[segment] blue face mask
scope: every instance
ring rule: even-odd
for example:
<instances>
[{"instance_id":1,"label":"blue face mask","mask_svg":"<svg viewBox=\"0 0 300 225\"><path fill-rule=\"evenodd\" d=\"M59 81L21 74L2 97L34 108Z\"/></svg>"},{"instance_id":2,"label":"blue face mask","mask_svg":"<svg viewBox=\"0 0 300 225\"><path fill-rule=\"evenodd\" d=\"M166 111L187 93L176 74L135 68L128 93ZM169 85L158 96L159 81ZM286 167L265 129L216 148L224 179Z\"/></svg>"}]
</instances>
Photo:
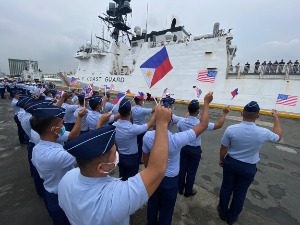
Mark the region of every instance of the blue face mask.
<instances>
[{"instance_id":1,"label":"blue face mask","mask_svg":"<svg viewBox=\"0 0 300 225\"><path fill-rule=\"evenodd\" d=\"M55 133L60 137L62 137L64 134L66 130L64 125L63 127L57 127L55 128L60 128L61 130L61 132L59 133Z\"/></svg>"}]
</instances>

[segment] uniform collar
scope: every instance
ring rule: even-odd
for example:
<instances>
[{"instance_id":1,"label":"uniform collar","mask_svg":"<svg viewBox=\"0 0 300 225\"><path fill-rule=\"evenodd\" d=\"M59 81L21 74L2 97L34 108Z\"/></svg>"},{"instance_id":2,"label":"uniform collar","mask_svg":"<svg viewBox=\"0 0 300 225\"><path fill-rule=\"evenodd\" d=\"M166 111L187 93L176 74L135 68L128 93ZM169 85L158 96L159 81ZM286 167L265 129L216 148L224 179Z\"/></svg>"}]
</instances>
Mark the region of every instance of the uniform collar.
<instances>
[{"instance_id":1,"label":"uniform collar","mask_svg":"<svg viewBox=\"0 0 300 225\"><path fill-rule=\"evenodd\" d=\"M108 176L110 175L103 177L89 177L83 176L79 171L78 179L81 183L91 185L107 182L109 182L115 180L119 180L122 178L116 178Z\"/></svg>"},{"instance_id":2,"label":"uniform collar","mask_svg":"<svg viewBox=\"0 0 300 225\"><path fill-rule=\"evenodd\" d=\"M255 125L255 122L242 121L241 123L247 125Z\"/></svg>"}]
</instances>

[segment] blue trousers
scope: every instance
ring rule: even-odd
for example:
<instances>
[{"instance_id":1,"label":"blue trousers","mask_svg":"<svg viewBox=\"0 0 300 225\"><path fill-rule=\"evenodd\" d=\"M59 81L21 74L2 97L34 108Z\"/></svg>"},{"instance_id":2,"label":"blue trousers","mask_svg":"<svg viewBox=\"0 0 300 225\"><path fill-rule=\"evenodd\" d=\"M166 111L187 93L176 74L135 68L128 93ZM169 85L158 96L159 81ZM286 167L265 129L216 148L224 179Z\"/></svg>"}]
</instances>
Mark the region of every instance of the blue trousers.
<instances>
[{"instance_id":1,"label":"blue trousers","mask_svg":"<svg viewBox=\"0 0 300 225\"><path fill-rule=\"evenodd\" d=\"M147 225L171 225L172 221L172 218L177 197L178 187L178 176L174 177L167 177L165 176L157 189L149 199L148 201L147 216L148 221Z\"/></svg>"},{"instance_id":2,"label":"blue trousers","mask_svg":"<svg viewBox=\"0 0 300 225\"><path fill-rule=\"evenodd\" d=\"M66 131L69 131L70 132L73 128L75 124L76 123L64 123L64 125L66 129Z\"/></svg>"},{"instance_id":3,"label":"blue trousers","mask_svg":"<svg viewBox=\"0 0 300 225\"><path fill-rule=\"evenodd\" d=\"M228 156L224 159L223 168L223 180L220 192L219 209L219 213L221 217L227 217L227 222L234 223L238 218L238 216L242 210L245 198L246 198L247 191L250 185L254 179L256 172L256 164L251 164L247 163L234 159ZM232 200L229 208L229 204L231 196L232 194Z\"/></svg>"},{"instance_id":4,"label":"blue trousers","mask_svg":"<svg viewBox=\"0 0 300 225\"><path fill-rule=\"evenodd\" d=\"M127 155L123 154L119 154L119 165L118 163L119 169L119 177L124 181L128 180L129 177L131 177L135 176L138 172L139 168L138 153L134 154Z\"/></svg>"},{"instance_id":5,"label":"blue trousers","mask_svg":"<svg viewBox=\"0 0 300 225\"><path fill-rule=\"evenodd\" d=\"M33 165L31 160L32 158L32 152L35 145L34 143L30 142L28 142L27 147L28 155L28 159L30 170L31 175L33 175L34 165Z\"/></svg>"},{"instance_id":6,"label":"blue trousers","mask_svg":"<svg viewBox=\"0 0 300 225\"><path fill-rule=\"evenodd\" d=\"M185 146L181 149L180 160L179 182L178 189L182 194L185 189L185 194L191 194L192 192L193 187L198 167L200 162L201 156L202 151L200 146L195 147L193 146L187 146L189 145Z\"/></svg>"},{"instance_id":7,"label":"blue trousers","mask_svg":"<svg viewBox=\"0 0 300 225\"><path fill-rule=\"evenodd\" d=\"M14 121L15 121L17 125L18 131L19 142L22 144L26 144L28 143L28 139L29 139L22 127L17 115L14 116Z\"/></svg>"},{"instance_id":8,"label":"blue trousers","mask_svg":"<svg viewBox=\"0 0 300 225\"><path fill-rule=\"evenodd\" d=\"M142 155L143 151L142 150L143 142L143 138L146 132L138 135L137 136L138 151L139 157L139 162L141 162Z\"/></svg>"},{"instance_id":9,"label":"blue trousers","mask_svg":"<svg viewBox=\"0 0 300 225\"><path fill-rule=\"evenodd\" d=\"M1 99L4 99L5 88L0 88L0 93Z\"/></svg>"},{"instance_id":10,"label":"blue trousers","mask_svg":"<svg viewBox=\"0 0 300 225\"><path fill-rule=\"evenodd\" d=\"M51 217L53 222L53 225L70 225L69 221L64 212L60 207L58 203L58 195L53 193L48 193L50 192L45 191L44 198L46 206Z\"/></svg>"}]
</instances>

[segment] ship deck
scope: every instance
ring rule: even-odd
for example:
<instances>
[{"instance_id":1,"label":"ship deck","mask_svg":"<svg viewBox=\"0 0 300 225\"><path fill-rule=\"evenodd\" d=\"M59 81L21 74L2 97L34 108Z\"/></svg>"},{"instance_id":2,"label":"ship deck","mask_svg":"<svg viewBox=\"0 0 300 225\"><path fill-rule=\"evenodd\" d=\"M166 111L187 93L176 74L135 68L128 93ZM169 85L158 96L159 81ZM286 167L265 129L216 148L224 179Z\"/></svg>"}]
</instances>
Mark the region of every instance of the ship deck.
<instances>
[{"instance_id":1,"label":"ship deck","mask_svg":"<svg viewBox=\"0 0 300 225\"><path fill-rule=\"evenodd\" d=\"M255 223L259 225L269 225L284 224L295 225L300 223L299 205L300 199L300 151L299 130L300 120L295 119L281 118L283 133L282 142L274 144L266 143L263 147L260 154L261 160L258 165L258 171L254 181L249 189L243 210L236 224L251 225ZM0 216L1 220L0 224L11 225L29 224L34 225L48 225L53 224L47 212L42 199L37 196L28 166L26 146L18 144L17 129L13 117L9 99L0 100L0 112L1 116L0 123ZM195 183L195 187L198 192L196 196L188 198L178 195L173 220L174 225L210 224L226 224L218 218L217 211L218 195L222 180L222 170L218 165L220 141L222 135L227 126L237 123L241 120L239 112L231 111L222 129L204 133L202 139L202 146L203 152ZM146 205L131 216L131 224L136 225L146 224ZM263 115L258 120L259 125L272 129L272 117ZM185 116L187 107L183 104L176 104L174 113L179 116ZM210 122L216 121L221 113L221 109L210 109ZM153 107L155 102L146 102L145 107ZM115 170L115 175L119 174Z\"/></svg>"}]
</instances>

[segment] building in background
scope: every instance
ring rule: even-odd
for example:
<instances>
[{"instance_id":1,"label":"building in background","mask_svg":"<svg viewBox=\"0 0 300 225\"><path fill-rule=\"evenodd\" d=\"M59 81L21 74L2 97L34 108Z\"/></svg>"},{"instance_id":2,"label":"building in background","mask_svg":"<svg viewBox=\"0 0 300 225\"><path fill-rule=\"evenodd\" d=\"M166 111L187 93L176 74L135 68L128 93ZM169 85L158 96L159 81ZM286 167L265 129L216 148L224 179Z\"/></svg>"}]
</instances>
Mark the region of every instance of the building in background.
<instances>
[{"instance_id":1,"label":"building in background","mask_svg":"<svg viewBox=\"0 0 300 225\"><path fill-rule=\"evenodd\" d=\"M8 59L10 74L10 75L17 76L22 75L23 71L25 70L29 70L29 65L31 64L33 68L34 71L38 71L38 62L36 61L27 60L13 59Z\"/></svg>"}]
</instances>

